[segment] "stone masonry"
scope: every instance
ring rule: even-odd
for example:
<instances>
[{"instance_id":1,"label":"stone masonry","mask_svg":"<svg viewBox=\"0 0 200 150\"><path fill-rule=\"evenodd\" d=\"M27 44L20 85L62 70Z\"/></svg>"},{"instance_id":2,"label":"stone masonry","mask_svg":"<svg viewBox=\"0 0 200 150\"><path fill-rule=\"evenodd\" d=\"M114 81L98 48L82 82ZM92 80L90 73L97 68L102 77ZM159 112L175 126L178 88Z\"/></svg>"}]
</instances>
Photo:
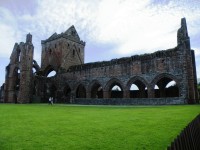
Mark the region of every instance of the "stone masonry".
<instances>
[{"instance_id":1,"label":"stone masonry","mask_svg":"<svg viewBox=\"0 0 200 150\"><path fill-rule=\"evenodd\" d=\"M20 44L16 43L14 46L14 48L10 58L10 62L8 66L6 68L6 78L4 88L4 102L13 103L28 103L31 101L32 97L32 83L33 75L32 71L33 63L33 58L34 48L32 42L32 35L28 34L26 38L26 43L21 42Z\"/></svg>"},{"instance_id":2,"label":"stone masonry","mask_svg":"<svg viewBox=\"0 0 200 150\"><path fill-rule=\"evenodd\" d=\"M177 33L177 46L174 48L159 51L149 54L137 55L106 61L91 63L84 63L84 52L85 42L81 41L79 36L74 26L71 26L66 32L59 34L55 33L47 39L41 41L42 46L41 67L33 59L33 53L32 36L28 33L26 43L15 44L10 60L9 64L6 68L6 78L3 91L1 95L4 95L4 102L17 103L42 102L47 102L49 97L51 95L56 103L97 104L174 104L197 103L198 101L196 69L194 51L190 46L190 39L188 35L187 27L185 18L181 18L181 26ZM47 77L51 71L56 71L56 75L52 77ZM168 87L167 85L172 81L176 83ZM132 85L136 85L137 89L131 89ZM36 72L34 74L31 68L35 68ZM117 89L113 89L117 86Z\"/></svg>"}]
</instances>

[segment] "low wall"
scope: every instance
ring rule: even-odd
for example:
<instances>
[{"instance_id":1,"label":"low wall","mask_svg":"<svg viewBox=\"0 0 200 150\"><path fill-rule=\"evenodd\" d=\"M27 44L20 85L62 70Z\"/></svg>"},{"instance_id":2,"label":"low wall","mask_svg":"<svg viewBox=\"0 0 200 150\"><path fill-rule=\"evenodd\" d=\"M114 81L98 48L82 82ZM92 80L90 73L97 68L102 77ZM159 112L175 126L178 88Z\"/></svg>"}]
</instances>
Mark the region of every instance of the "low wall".
<instances>
[{"instance_id":1,"label":"low wall","mask_svg":"<svg viewBox=\"0 0 200 150\"><path fill-rule=\"evenodd\" d=\"M186 104L186 100L183 98L178 97L174 97L172 98L138 98L130 99L132 98L126 99L127 98L122 99L118 98L98 99L92 98L78 98L74 99L72 103L75 104L92 105L163 105L170 104L168 105L182 104Z\"/></svg>"}]
</instances>

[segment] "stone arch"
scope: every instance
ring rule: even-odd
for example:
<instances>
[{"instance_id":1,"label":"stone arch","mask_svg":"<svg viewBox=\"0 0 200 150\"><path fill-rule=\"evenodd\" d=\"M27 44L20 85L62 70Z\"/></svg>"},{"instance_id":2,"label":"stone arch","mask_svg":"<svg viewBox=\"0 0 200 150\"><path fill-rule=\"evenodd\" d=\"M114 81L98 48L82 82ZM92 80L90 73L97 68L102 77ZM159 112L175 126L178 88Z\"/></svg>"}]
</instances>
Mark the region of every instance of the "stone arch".
<instances>
[{"instance_id":1,"label":"stone arch","mask_svg":"<svg viewBox=\"0 0 200 150\"><path fill-rule=\"evenodd\" d=\"M125 89L123 84L120 80L116 78L113 78L109 80L104 88L105 92L105 96L108 98L123 98L124 96L124 89ZM112 91L112 89L116 84L121 90L122 91Z\"/></svg>"},{"instance_id":2,"label":"stone arch","mask_svg":"<svg viewBox=\"0 0 200 150\"><path fill-rule=\"evenodd\" d=\"M43 72L43 74L46 78L47 77L49 73L53 71L57 72L56 68L55 70L53 66L49 65L50 66L47 66Z\"/></svg>"},{"instance_id":3,"label":"stone arch","mask_svg":"<svg viewBox=\"0 0 200 150\"><path fill-rule=\"evenodd\" d=\"M88 90L91 94L91 98L103 98L103 88L99 81L95 80L93 80L90 84L88 88Z\"/></svg>"},{"instance_id":4,"label":"stone arch","mask_svg":"<svg viewBox=\"0 0 200 150\"><path fill-rule=\"evenodd\" d=\"M148 93L149 85L145 79L141 77L137 76L134 76L136 77L132 77L127 83L127 84L126 88L128 92L129 90L128 95L128 97L133 98L146 98L148 97ZM137 89L131 89L131 86L134 85L139 89L135 90Z\"/></svg>"},{"instance_id":5,"label":"stone arch","mask_svg":"<svg viewBox=\"0 0 200 150\"><path fill-rule=\"evenodd\" d=\"M166 73L162 73L164 74L161 74L157 76L152 80L151 85L154 90L154 97L158 98L161 97L179 97L180 95L180 81L173 75ZM170 86L170 88L165 87L172 81L176 82L175 83L175 85ZM158 89L154 89L154 88L157 84Z\"/></svg>"},{"instance_id":6,"label":"stone arch","mask_svg":"<svg viewBox=\"0 0 200 150\"><path fill-rule=\"evenodd\" d=\"M84 84L80 83L77 87L75 91L76 91L76 98L86 98L86 93L87 95L86 90L86 86L85 88Z\"/></svg>"}]
</instances>

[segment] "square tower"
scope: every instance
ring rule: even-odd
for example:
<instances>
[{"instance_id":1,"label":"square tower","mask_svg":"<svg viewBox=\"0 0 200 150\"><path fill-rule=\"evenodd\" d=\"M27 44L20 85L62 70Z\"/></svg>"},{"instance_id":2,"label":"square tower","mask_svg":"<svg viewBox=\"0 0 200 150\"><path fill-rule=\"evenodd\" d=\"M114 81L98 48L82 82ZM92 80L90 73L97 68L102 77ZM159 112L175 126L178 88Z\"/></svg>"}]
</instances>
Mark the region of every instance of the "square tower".
<instances>
[{"instance_id":1,"label":"square tower","mask_svg":"<svg viewBox=\"0 0 200 150\"><path fill-rule=\"evenodd\" d=\"M71 66L84 64L84 54L85 42L81 41L79 36L74 26L71 26L68 30L63 33L59 34L55 33L47 39L41 41L42 47L41 65L41 69L43 73L44 76L48 76L46 75L53 70L57 71L62 70L66 70Z\"/></svg>"}]
</instances>

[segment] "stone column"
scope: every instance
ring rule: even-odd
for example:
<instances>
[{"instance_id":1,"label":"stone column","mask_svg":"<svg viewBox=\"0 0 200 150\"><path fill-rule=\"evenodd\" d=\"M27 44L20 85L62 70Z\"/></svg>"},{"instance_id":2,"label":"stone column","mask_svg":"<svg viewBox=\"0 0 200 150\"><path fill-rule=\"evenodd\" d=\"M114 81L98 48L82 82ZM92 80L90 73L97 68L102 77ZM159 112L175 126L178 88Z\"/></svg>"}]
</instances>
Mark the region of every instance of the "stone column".
<instances>
[{"instance_id":1,"label":"stone column","mask_svg":"<svg viewBox=\"0 0 200 150\"><path fill-rule=\"evenodd\" d=\"M86 94L86 98L91 98L91 91L87 91Z\"/></svg>"},{"instance_id":2,"label":"stone column","mask_svg":"<svg viewBox=\"0 0 200 150\"><path fill-rule=\"evenodd\" d=\"M148 87L147 91L148 89L148 98L155 98L155 92L153 87Z\"/></svg>"},{"instance_id":3,"label":"stone column","mask_svg":"<svg viewBox=\"0 0 200 150\"><path fill-rule=\"evenodd\" d=\"M123 90L123 98L130 98L130 91L129 90L125 90L124 92Z\"/></svg>"},{"instance_id":4,"label":"stone column","mask_svg":"<svg viewBox=\"0 0 200 150\"><path fill-rule=\"evenodd\" d=\"M103 98L110 98L110 94L109 91L103 91Z\"/></svg>"}]
</instances>

